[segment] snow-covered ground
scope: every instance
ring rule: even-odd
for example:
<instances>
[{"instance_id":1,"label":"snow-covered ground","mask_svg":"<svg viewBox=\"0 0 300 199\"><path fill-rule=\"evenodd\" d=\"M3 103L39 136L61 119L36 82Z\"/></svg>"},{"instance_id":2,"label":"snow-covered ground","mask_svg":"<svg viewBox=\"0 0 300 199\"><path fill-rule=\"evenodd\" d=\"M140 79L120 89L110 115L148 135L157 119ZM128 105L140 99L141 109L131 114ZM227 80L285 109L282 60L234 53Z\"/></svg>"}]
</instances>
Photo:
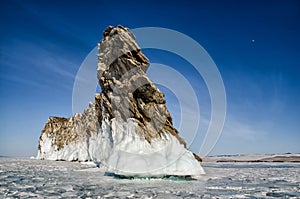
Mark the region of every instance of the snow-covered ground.
<instances>
[{"instance_id":1,"label":"snow-covered ground","mask_svg":"<svg viewBox=\"0 0 300 199\"><path fill-rule=\"evenodd\" d=\"M203 167L207 173L197 180L189 180L172 177L161 179L149 179L145 178L139 179L121 179L104 172L106 169L96 167L94 163L84 163L26 159L0 158L0 198L26 198L30 197L39 198L45 197L50 198L111 198L252 198L256 197L261 198L270 198L274 197L283 198L300 198L300 163L224 163L204 162Z\"/></svg>"}]
</instances>

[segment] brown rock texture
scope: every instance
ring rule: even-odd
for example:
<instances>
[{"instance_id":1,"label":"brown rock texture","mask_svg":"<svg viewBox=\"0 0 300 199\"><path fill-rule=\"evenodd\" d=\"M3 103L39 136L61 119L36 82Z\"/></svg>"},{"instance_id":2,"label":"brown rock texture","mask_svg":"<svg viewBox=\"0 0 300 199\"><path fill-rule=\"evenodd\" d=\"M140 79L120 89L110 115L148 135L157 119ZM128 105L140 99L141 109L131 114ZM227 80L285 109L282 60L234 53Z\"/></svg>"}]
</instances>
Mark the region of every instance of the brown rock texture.
<instances>
[{"instance_id":1,"label":"brown rock texture","mask_svg":"<svg viewBox=\"0 0 300 199\"><path fill-rule=\"evenodd\" d=\"M64 154L63 150L70 144L75 143L84 142L88 142L92 135L97 135L99 127L98 119L99 105L99 100L95 97L95 103L90 103L88 108L81 114L76 114L70 118L56 117L51 116L48 120L43 129L41 135L39 139L38 152L38 158L41 159L66 160L73 161L87 161L91 159L87 151L85 154L82 149L81 152L81 146L72 150L68 154ZM83 153L83 158L80 158L79 153Z\"/></svg>"},{"instance_id":2,"label":"brown rock texture","mask_svg":"<svg viewBox=\"0 0 300 199\"><path fill-rule=\"evenodd\" d=\"M142 140L137 143L142 143L138 147L146 145L145 149L140 147L139 152L154 150L154 146L159 142L165 143L168 148L173 136L185 155L178 155L178 159L182 162L187 160L192 162L193 167L198 167L196 162L201 161L200 157L192 153L186 149L185 142L179 135L178 131L173 127L172 118L166 106L166 101L163 94L146 75L146 71L150 63L137 44L134 36L128 29L121 26L114 27L110 26L103 32L103 38L98 45L99 52L98 57L97 74L98 82L102 90L101 94L95 94L95 102L89 104L89 107L81 114L76 114L71 118L50 117L43 130L39 142L39 149L38 158L45 159L91 161L103 162L104 158L107 162L113 162L114 167L118 166L116 162L108 158L113 157L117 157L117 161L121 160L119 153L115 152L118 143L129 150L122 138L133 134L132 144L136 143L135 136ZM163 158L168 158L168 156L174 156L174 162L177 157L169 150L162 150ZM200 173L200 169L196 168L194 173ZM175 169L168 165L170 172ZM150 161L147 156L144 161ZM137 159L138 155L131 158ZM118 133L123 135L116 135Z\"/></svg>"},{"instance_id":3,"label":"brown rock texture","mask_svg":"<svg viewBox=\"0 0 300 199\"><path fill-rule=\"evenodd\" d=\"M150 143L153 138L159 138L166 132L176 136L180 143L185 144L184 140L178 135L178 131L173 127L172 118L166 106L166 102L164 98L164 94L160 91L146 75L146 71L150 63L146 57L135 42L135 38L128 29L121 26L116 28L108 27L104 32L104 39L100 42L98 58L99 62L97 71L98 73L99 84L102 90L101 97L106 107L101 112L104 116L99 118L99 123L105 118L109 119L114 118L125 121L129 118L133 118L137 120L138 124L137 132L142 136ZM115 46L106 52L107 46ZM118 49L126 49L129 51L121 50Z\"/></svg>"}]
</instances>

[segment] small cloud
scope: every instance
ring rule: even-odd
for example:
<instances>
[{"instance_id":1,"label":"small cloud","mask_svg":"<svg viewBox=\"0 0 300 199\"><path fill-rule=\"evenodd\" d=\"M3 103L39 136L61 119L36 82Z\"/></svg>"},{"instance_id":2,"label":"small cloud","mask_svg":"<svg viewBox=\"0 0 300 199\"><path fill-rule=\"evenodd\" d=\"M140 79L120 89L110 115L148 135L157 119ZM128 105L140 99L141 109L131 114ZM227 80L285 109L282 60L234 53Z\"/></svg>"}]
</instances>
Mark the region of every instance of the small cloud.
<instances>
[{"instance_id":1,"label":"small cloud","mask_svg":"<svg viewBox=\"0 0 300 199\"><path fill-rule=\"evenodd\" d=\"M249 124L240 122L240 121L235 120L231 120L226 122L224 127L223 132L224 136L234 137L239 138L246 140L253 140L267 136L268 134L267 132L261 129L258 129L253 126Z\"/></svg>"}]
</instances>

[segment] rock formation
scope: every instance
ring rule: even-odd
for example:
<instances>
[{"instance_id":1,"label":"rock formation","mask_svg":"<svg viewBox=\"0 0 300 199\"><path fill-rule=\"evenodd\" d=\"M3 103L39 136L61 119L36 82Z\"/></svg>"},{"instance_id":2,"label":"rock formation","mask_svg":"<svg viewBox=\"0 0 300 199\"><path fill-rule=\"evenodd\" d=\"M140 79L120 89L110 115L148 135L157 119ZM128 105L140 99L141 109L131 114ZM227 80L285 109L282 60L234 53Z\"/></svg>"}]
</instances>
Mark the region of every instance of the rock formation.
<instances>
[{"instance_id":1,"label":"rock formation","mask_svg":"<svg viewBox=\"0 0 300 199\"><path fill-rule=\"evenodd\" d=\"M102 92L95 95L95 102L89 104L88 108L81 114L76 114L70 118L50 117L42 132L39 143L38 159L44 159L78 161L91 161L98 162L107 167L108 171L121 175L142 176L185 175L198 175L203 173L199 157L186 149L185 142L179 135L177 130L173 127L172 118L166 106L164 95L145 74L150 62L141 51L135 40L134 35L126 28L119 26L115 28L110 26L103 33L104 38L98 45L99 52L98 59L97 75Z\"/></svg>"}]
</instances>

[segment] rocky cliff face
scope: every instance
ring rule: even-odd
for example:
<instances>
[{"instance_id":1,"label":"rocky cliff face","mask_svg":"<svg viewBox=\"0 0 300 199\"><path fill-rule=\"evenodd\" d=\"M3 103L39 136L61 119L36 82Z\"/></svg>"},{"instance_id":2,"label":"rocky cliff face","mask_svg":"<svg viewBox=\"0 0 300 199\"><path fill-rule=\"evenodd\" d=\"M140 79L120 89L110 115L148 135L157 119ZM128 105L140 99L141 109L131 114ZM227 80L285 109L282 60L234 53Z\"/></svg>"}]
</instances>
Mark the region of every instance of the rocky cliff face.
<instances>
[{"instance_id":1,"label":"rocky cliff face","mask_svg":"<svg viewBox=\"0 0 300 199\"><path fill-rule=\"evenodd\" d=\"M103 33L104 38L98 45L99 52L98 59L97 75L102 92L95 95L95 102L90 104L83 114L77 114L70 118L50 117L43 130L40 138L38 158L42 159L92 161L99 162L107 167L109 171L122 175L154 176L167 175L200 175L203 171L199 162L200 158L186 149L184 140L178 135L178 131L173 127L172 118L166 106L164 95L145 74L150 62L143 54L135 41L135 37L128 29L121 26L114 28L110 26Z\"/></svg>"},{"instance_id":2,"label":"rocky cliff face","mask_svg":"<svg viewBox=\"0 0 300 199\"><path fill-rule=\"evenodd\" d=\"M89 143L93 138L97 136L99 127L98 117L99 109L99 100L95 95L95 103L90 103L88 108L81 115L80 113L76 114L72 117L68 118L56 117L50 117L42 130L42 132L39 140L38 153L37 159L61 160L76 161L92 161L89 151Z\"/></svg>"}]
</instances>

